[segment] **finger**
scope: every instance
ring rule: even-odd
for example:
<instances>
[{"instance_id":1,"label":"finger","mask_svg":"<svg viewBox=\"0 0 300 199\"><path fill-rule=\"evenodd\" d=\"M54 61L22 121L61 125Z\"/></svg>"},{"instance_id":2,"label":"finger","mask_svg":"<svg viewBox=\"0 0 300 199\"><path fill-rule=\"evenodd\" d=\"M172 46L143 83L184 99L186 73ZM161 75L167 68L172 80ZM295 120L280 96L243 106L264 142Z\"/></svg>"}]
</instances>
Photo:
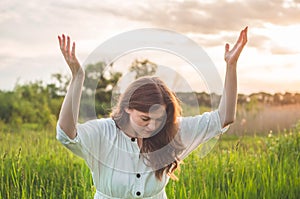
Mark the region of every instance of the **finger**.
<instances>
[{"instance_id":1,"label":"finger","mask_svg":"<svg viewBox=\"0 0 300 199\"><path fill-rule=\"evenodd\" d=\"M66 57L65 48L65 36L63 33L61 37L59 36L58 35L60 47L62 53L64 57Z\"/></svg>"},{"instance_id":2,"label":"finger","mask_svg":"<svg viewBox=\"0 0 300 199\"><path fill-rule=\"evenodd\" d=\"M70 38L71 37L67 36L67 44L66 48L67 52L67 55L70 56Z\"/></svg>"},{"instance_id":3,"label":"finger","mask_svg":"<svg viewBox=\"0 0 300 199\"><path fill-rule=\"evenodd\" d=\"M62 37L58 36L59 43L60 49L61 47L61 38Z\"/></svg>"},{"instance_id":4,"label":"finger","mask_svg":"<svg viewBox=\"0 0 300 199\"><path fill-rule=\"evenodd\" d=\"M246 28L244 30L244 40L243 38L244 42L244 46L247 42L249 40L247 38L248 26L246 26Z\"/></svg>"},{"instance_id":5,"label":"finger","mask_svg":"<svg viewBox=\"0 0 300 199\"><path fill-rule=\"evenodd\" d=\"M236 43L237 44L242 42L244 33L244 31L243 29L240 33L239 37Z\"/></svg>"},{"instance_id":6,"label":"finger","mask_svg":"<svg viewBox=\"0 0 300 199\"><path fill-rule=\"evenodd\" d=\"M247 40L247 34L246 36L247 32L247 28L249 27L247 27L241 31L238 39L233 48L234 49L241 47L242 47L246 44Z\"/></svg>"},{"instance_id":7,"label":"finger","mask_svg":"<svg viewBox=\"0 0 300 199\"><path fill-rule=\"evenodd\" d=\"M227 42L225 45L225 52L226 54L229 50L230 46Z\"/></svg>"},{"instance_id":8,"label":"finger","mask_svg":"<svg viewBox=\"0 0 300 199\"><path fill-rule=\"evenodd\" d=\"M60 49L64 57L65 57L65 54L63 46L63 40L59 35L58 37Z\"/></svg>"},{"instance_id":9,"label":"finger","mask_svg":"<svg viewBox=\"0 0 300 199\"><path fill-rule=\"evenodd\" d=\"M232 49L232 50L237 49L239 45L243 43L243 31L244 31L243 29L240 33L239 37L236 42Z\"/></svg>"},{"instance_id":10,"label":"finger","mask_svg":"<svg viewBox=\"0 0 300 199\"><path fill-rule=\"evenodd\" d=\"M65 36L66 35L62 34L62 38L61 49L63 52L64 54L65 48Z\"/></svg>"},{"instance_id":11,"label":"finger","mask_svg":"<svg viewBox=\"0 0 300 199\"><path fill-rule=\"evenodd\" d=\"M74 59L75 57L75 42L73 42L72 46L72 50L71 54Z\"/></svg>"}]
</instances>

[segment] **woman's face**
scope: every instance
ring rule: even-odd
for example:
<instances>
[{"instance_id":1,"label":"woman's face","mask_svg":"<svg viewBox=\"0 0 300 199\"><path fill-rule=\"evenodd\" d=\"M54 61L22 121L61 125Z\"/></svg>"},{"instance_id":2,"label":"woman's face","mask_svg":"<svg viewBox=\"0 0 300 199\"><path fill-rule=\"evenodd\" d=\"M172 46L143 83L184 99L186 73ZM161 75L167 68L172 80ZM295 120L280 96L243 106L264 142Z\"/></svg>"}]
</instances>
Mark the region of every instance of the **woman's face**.
<instances>
[{"instance_id":1,"label":"woman's face","mask_svg":"<svg viewBox=\"0 0 300 199\"><path fill-rule=\"evenodd\" d=\"M129 115L131 128L135 131L136 136L140 138L148 138L158 133L165 124L167 115L165 106L156 104L151 107L148 113L142 112L135 109L127 109L125 110Z\"/></svg>"}]
</instances>

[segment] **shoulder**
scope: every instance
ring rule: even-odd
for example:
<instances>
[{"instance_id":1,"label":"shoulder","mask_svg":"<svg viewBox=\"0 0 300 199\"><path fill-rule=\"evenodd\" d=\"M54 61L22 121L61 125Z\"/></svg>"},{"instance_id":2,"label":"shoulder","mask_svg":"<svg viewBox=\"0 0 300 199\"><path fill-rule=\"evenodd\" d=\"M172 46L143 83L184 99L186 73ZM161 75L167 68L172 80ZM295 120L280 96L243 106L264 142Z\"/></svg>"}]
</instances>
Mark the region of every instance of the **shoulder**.
<instances>
[{"instance_id":1,"label":"shoulder","mask_svg":"<svg viewBox=\"0 0 300 199\"><path fill-rule=\"evenodd\" d=\"M209 112L205 112L201 114L197 115L191 116L178 117L178 121L179 123L183 123L189 121L207 120L213 118L211 117L215 117L217 115L217 111L213 111Z\"/></svg>"},{"instance_id":2,"label":"shoulder","mask_svg":"<svg viewBox=\"0 0 300 199\"><path fill-rule=\"evenodd\" d=\"M115 124L112 118L98 118L100 119L95 119L89 120L83 123L82 123L78 125L83 125L98 126L104 126L102 127L109 126L115 126Z\"/></svg>"},{"instance_id":3,"label":"shoulder","mask_svg":"<svg viewBox=\"0 0 300 199\"><path fill-rule=\"evenodd\" d=\"M116 131L116 125L113 119L111 118L101 118L99 119L95 119L87 121L78 125L77 128L77 129L81 131L92 132L109 132Z\"/></svg>"},{"instance_id":4,"label":"shoulder","mask_svg":"<svg viewBox=\"0 0 300 199\"><path fill-rule=\"evenodd\" d=\"M95 119L95 123L98 123L96 124L104 127L116 127L114 120L111 118L102 118L98 119Z\"/></svg>"},{"instance_id":5,"label":"shoulder","mask_svg":"<svg viewBox=\"0 0 300 199\"><path fill-rule=\"evenodd\" d=\"M196 126L194 125L198 125L203 126L207 125L211 123L218 123L220 119L219 120L219 115L217 110L216 110L209 112L205 112L202 114L193 116L181 117L178 118L179 126L179 127L184 128L191 128Z\"/></svg>"}]
</instances>

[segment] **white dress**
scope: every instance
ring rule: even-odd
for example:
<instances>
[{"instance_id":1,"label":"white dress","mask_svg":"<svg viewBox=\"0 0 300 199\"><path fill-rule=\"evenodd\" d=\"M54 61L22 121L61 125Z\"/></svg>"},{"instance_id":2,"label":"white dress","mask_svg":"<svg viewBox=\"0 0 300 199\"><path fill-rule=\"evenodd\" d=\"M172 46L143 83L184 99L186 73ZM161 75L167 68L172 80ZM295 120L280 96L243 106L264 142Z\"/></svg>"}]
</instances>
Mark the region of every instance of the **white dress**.
<instances>
[{"instance_id":1,"label":"white dress","mask_svg":"<svg viewBox=\"0 0 300 199\"><path fill-rule=\"evenodd\" d=\"M57 139L65 146L74 153L84 159L91 171L94 184L96 188L96 193L93 199L141 198L162 199L167 199L165 188L169 180L169 176L165 174L161 181L157 180L153 169L145 164L142 157L140 159L140 150L136 140L129 137L119 129L116 126L115 122L110 118L100 119L91 120L85 123L77 125L77 135L74 139L70 139L57 124ZM214 111L191 117L183 117L179 118L180 123L179 128L179 133L186 148L180 157L183 159L201 144L218 135L225 132L227 128L222 129L219 116L218 111Z\"/></svg>"}]
</instances>

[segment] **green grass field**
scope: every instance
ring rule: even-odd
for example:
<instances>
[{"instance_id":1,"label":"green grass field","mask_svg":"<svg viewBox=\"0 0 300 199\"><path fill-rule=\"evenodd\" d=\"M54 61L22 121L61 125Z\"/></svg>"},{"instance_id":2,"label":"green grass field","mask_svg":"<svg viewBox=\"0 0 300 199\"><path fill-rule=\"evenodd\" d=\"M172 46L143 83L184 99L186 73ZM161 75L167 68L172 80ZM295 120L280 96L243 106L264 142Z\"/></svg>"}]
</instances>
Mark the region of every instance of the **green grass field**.
<instances>
[{"instance_id":1,"label":"green grass field","mask_svg":"<svg viewBox=\"0 0 300 199\"><path fill-rule=\"evenodd\" d=\"M167 193L170 198L247 198L251 199L256 198L300 198L300 125L294 129L283 132L279 135L272 135L261 137L235 137L227 135L223 135L210 154L201 159L196 151L185 160L179 175L180 181L170 181L167 187ZM0 132L0 171L1 175L0 182L0 199L43 198L63 199L68 198L92 198L95 190L92 184L91 176L85 163L65 149L55 138L55 132L25 132L11 133Z\"/></svg>"}]
</instances>

